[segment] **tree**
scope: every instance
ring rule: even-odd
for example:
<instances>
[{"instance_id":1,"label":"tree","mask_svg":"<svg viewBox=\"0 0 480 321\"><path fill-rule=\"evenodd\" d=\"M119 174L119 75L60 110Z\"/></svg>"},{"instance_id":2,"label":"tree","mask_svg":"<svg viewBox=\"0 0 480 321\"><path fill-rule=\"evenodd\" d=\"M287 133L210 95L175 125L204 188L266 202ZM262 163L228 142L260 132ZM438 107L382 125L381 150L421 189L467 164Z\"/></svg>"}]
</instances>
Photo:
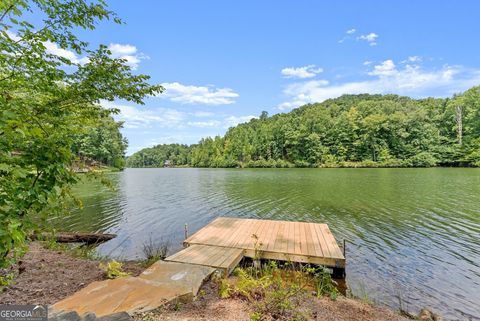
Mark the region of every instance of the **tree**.
<instances>
[{"instance_id":1,"label":"tree","mask_svg":"<svg viewBox=\"0 0 480 321\"><path fill-rule=\"evenodd\" d=\"M230 128L224 137L202 139L192 150L191 165L205 167L234 166L247 167L366 166L434 166L438 164L452 166L462 165L479 166L480 162L480 87L474 87L450 99L437 99L431 98L416 100L395 95L346 95L319 103L302 106L288 113L269 116L263 111L259 119Z\"/></svg>"},{"instance_id":2,"label":"tree","mask_svg":"<svg viewBox=\"0 0 480 321\"><path fill-rule=\"evenodd\" d=\"M266 111L262 111L260 116L259 118L260 120L264 120L268 119L268 112Z\"/></svg>"},{"instance_id":3,"label":"tree","mask_svg":"<svg viewBox=\"0 0 480 321\"><path fill-rule=\"evenodd\" d=\"M147 75L134 75L124 59L113 59L107 47L102 45L95 50L90 49L87 43L77 38L74 31L78 29L94 30L99 20L110 19L117 23L122 22L115 14L107 9L104 1L68 0L64 1L54 0L8 0L0 2L0 221L0 265L7 265L25 250L25 238L33 231L45 227L46 217L60 214L72 196L70 190L78 178L70 166L77 159L72 147L79 134L86 133L85 129L113 114L118 113L118 109L105 109L100 106L100 100L113 100L117 98L142 104L145 96L159 93L163 90L162 86L149 84ZM54 45L73 54L68 57L49 52L46 47ZM34 25L23 18L32 14L43 19L40 25ZM81 62L71 56L85 55Z\"/></svg>"},{"instance_id":4,"label":"tree","mask_svg":"<svg viewBox=\"0 0 480 321\"><path fill-rule=\"evenodd\" d=\"M92 126L85 128L86 132L75 135L72 150L80 158L80 162L96 161L104 165L115 167L119 169L123 169L125 165L125 151L128 145L127 139L123 137L120 131L123 125L123 122L116 122L111 116L101 118Z\"/></svg>"}]
</instances>

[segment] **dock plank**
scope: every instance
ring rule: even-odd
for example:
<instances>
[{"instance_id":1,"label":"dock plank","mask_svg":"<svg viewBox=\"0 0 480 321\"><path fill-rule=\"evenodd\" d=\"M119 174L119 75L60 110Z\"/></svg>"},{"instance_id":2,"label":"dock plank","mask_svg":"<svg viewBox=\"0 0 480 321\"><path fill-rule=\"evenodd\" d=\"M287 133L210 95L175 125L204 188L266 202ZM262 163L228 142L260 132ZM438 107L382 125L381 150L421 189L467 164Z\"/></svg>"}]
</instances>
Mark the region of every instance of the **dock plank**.
<instances>
[{"instance_id":1,"label":"dock plank","mask_svg":"<svg viewBox=\"0 0 480 321\"><path fill-rule=\"evenodd\" d=\"M255 257L255 241L252 235L256 235L261 244L260 255L264 258L319 264L334 267L345 267L345 259L333 235L326 224L269 220L230 218L217 218L204 228L198 231L185 241L185 245L199 245L223 247L222 252L205 252L202 257L198 254L191 255L195 260L206 259L209 255L209 264L222 265L230 257L228 248L243 250L243 254L248 257ZM184 256L173 256L174 259L184 259L188 257Z\"/></svg>"},{"instance_id":2,"label":"dock plank","mask_svg":"<svg viewBox=\"0 0 480 321\"><path fill-rule=\"evenodd\" d=\"M321 245L318 239L318 235L317 235L315 227L313 223L309 223L309 229L312 236L313 243L315 251L315 256L323 257L325 256L322 249Z\"/></svg>"},{"instance_id":3,"label":"dock plank","mask_svg":"<svg viewBox=\"0 0 480 321\"><path fill-rule=\"evenodd\" d=\"M243 250L235 248L230 248L213 246L203 245L192 245L175 254L166 258L165 261L170 262L186 263L191 264L207 266L223 270L227 275L237 265L243 256Z\"/></svg>"}]
</instances>

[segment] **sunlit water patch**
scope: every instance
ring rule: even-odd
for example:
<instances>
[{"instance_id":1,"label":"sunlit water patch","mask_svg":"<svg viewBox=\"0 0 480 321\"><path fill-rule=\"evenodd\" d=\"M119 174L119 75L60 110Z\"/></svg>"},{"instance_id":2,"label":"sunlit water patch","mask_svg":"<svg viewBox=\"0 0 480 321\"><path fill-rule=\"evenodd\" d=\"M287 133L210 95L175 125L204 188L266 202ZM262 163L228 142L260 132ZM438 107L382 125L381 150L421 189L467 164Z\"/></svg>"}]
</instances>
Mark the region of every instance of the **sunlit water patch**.
<instances>
[{"instance_id":1,"label":"sunlit water patch","mask_svg":"<svg viewBox=\"0 0 480 321\"><path fill-rule=\"evenodd\" d=\"M402 302L403 307L414 311L426 306L434 307L448 318L480 319L480 169L445 169L432 169L130 169L110 175L117 191L110 191L95 183L79 184L77 191L84 203L83 209L77 209L57 223L62 229L118 233L117 238L99 247L100 254L124 258L142 257L142 245L149 240L170 240L177 250L184 236L184 223L188 225L191 234L218 216L229 216L307 221L327 223L339 242L347 239L347 276L349 285L355 294L395 308Z\"/></svg>"}]
</instances>

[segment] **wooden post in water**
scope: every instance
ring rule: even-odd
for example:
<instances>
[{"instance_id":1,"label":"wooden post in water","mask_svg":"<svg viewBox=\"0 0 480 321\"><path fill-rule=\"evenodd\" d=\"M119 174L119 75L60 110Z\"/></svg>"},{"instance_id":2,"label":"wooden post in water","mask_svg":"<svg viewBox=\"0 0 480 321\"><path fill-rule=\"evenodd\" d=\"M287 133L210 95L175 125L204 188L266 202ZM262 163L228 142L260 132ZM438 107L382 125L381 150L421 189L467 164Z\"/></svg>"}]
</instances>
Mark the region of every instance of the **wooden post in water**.
<instances>
[{"instance_id":1,"label":"wooden post in water","mask_svg":"<svg viewBox=\"0 0 480 321\"><path fill-rule=\"evenodd\" d=\"M184 228L184 234L186 240L188 237L188 225L189 224L185 223Z\"/></svg>"},{"instance_id":2,"label":"wooden post in water","mask_svg":"<svg viewBox=\"0 0 480 321\"><path fill-rule=\"evenodd\" d=\"M332 276L334 279L341 280L345 278L346 277L345 268L346 267L334 267L333 270ZM342 250L344 258L346 259L346 239L343 239L343 246Z\"/></svg>"}]
</instances>

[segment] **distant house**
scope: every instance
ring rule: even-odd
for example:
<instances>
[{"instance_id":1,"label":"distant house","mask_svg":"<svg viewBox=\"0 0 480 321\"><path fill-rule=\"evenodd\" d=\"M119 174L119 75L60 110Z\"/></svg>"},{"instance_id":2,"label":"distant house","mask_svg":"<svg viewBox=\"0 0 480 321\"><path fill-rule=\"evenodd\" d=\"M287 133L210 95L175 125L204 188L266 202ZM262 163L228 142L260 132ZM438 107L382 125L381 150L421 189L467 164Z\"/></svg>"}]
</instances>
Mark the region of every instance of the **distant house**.
<instances>
[{"instance_id":1,"label":"distant house","mask_svg":"<svg viewBox=\"0 0 480 321\"><path fill-rule=\"evenodd\" d=\"M172 165L170 160L165 160L164 165L162 166L167 167L171 167Z\"/></svg>"}]
</instances>

